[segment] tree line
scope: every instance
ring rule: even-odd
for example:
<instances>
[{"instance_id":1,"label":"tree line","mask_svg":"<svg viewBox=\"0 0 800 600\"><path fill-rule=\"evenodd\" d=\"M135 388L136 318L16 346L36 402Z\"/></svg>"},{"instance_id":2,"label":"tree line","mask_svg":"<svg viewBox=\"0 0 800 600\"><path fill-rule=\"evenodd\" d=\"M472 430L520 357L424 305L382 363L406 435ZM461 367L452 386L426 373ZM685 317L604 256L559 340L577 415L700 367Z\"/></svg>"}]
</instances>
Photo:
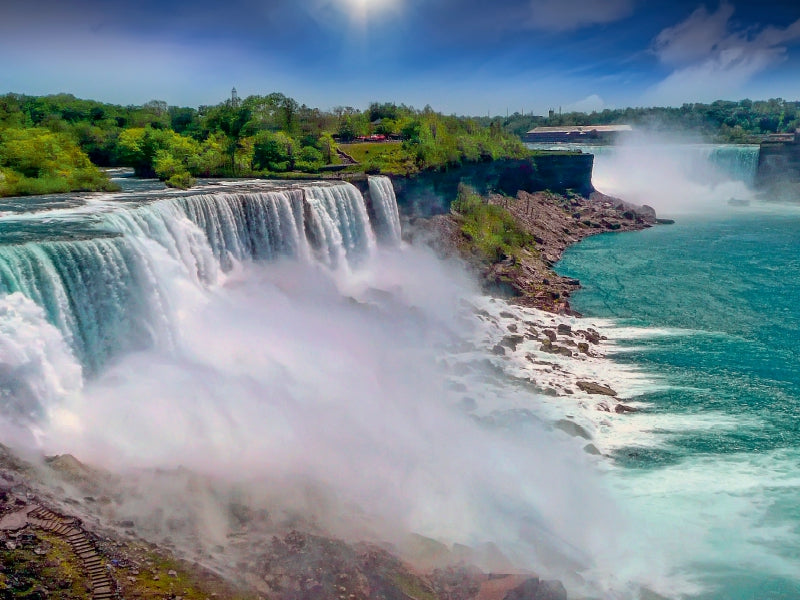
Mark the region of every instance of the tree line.
<instances>
[{"instance_id":1,"label":"tree line","mask_svg":"<svg viewBox=\"0 0 800 600\"><path fill-rule=\"evenodd\" d=\"M518 138L493 125L484 126L474 119L442 115L427 107L420 110L401 104L373 103L365 110L341 106L329 111L308 107L279 92L240 99L233 97L213 106L179 107L155 100L140 106L122 106L75 98L68 94L35 97L12 93L0 97L0 195L43 193L59 191L109 189L108 180L97 167L129 166L142 177L157 177L174 187L189 187L195 177L289 176L320 173L329 168L397 172L408 174L422 170L444 168L463 162L505 157L521 157L528 153ZM395 140L391 162L378 154L366 165L342 166L338 150L340 145L376 134Z\"/></svg>"},{"instance_id":2,"label":"tree line","mask_svg":"<svg viewBox=\"0 0 800 600\"><path fill-rule=\"evenodd\" d=\"M761 101L748 100L732 101L719 100L709 104L699 103L687 103L679 107L656 107L609 109L587 113L581 112L553 113L547 116L534 116L515 113L507 117L481 118L481 123L487 126L493 122L500 122L505 132L520 136L538 126L572 126L626 124L655 131L686 133L697 135L708 141L722 143L759 143L767 134L793 132L800 127L800 102L777 98Z\"/></svg>"}]
</instances>

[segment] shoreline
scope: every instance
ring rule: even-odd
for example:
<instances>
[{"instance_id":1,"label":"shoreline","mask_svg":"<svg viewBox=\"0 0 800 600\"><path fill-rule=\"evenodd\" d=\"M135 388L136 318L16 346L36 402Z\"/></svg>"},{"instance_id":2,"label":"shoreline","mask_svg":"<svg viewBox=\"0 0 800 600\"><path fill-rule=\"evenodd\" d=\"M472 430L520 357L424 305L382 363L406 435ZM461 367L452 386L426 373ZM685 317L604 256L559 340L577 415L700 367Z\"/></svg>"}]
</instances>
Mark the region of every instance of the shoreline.
<instances>
[{"instance_id":1,"label":"shoreline","mask_svg":"<svg viewBox=\"0 0 800 600\"><path fill-rule=\"evenodd\" d=\"M499 206L508 211L522 230L532 235L537 245L533 248L526 248L521 258L506 257L498 261L490 262L476 252L469 238L461 229L462 217L457 212L431 217L410 219L413 228L408 237L413 242L419 241L427 243L442 257L460 257L476 276L486 292L515 304L564 315L582 316L570 307L569 298L574 291L580 288L580 281L559 275L553 268L568 247L590 236L606 233L644 230L661 222L653 209L647 206L637 206L595 191L588 197L573 195L568 196L547 192L520 192L514 197L491 195L485 200L490 204Z\"/></svg>"}]
</instances>

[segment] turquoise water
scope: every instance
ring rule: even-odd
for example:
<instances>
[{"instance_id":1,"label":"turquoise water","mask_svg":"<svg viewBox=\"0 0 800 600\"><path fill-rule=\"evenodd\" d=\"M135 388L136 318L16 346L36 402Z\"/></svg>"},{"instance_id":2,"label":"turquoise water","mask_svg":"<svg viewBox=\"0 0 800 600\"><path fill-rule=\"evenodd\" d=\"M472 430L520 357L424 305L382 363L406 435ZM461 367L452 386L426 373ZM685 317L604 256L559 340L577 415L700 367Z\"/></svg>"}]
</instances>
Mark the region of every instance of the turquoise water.
<instances>
[{"instance_id":1,"label":"turquoise water","mask_svg":"<svg viewBox=\"0 0 800 600\"><path fill-rule=\"evenodd\" d=\"M658 382L651 391L636 398L645 408L630 422L642 431L612 452L620 488L633 497L630 501L651 523L655 539L665 535L665 545L673 544L675 573L689 577L703 588L691 596L706 599L800 599L800 211L793 209L753 209L721 217L687 217L673 226L663 226L640 232L595 236L568 250L558 268L559 273L580 279L584 288L574 295L573 306L588 316L614 318L625 332L640 329L634 339L623 340L614 360L639 368Z\"/></svg>"}]
</instances>

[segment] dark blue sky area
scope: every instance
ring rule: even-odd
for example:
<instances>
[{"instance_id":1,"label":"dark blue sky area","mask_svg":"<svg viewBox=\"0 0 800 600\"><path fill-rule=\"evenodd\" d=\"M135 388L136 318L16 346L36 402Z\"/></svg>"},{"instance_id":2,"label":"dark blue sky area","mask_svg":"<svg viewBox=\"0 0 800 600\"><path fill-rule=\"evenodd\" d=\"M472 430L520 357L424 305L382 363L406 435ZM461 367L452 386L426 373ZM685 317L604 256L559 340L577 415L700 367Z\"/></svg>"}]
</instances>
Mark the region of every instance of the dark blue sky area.
<instances>
[{"instance_id":1,"label":"dark blue sky area","mask_svg":"<svg viewBox=\"0 0 800 600\"><path fill-rule=\"evenodd\" d=\"M237 0L216 1L144 0L135 3L110 0L29 0L4 4L0 18L0 91L40 94L68 91L80 96L127 104L162 98L171 104L197 105L220 102L235 84L241 95L281 91L307 104L327 109L340 104L361 107L374 100L390 100L462 114L501 114L507 110L543 113L549 108L588 109L618 106L679 105L684 102L769 97L800 99L800 1L706 2L627 0Z\"/></svg>"}]
</instances>

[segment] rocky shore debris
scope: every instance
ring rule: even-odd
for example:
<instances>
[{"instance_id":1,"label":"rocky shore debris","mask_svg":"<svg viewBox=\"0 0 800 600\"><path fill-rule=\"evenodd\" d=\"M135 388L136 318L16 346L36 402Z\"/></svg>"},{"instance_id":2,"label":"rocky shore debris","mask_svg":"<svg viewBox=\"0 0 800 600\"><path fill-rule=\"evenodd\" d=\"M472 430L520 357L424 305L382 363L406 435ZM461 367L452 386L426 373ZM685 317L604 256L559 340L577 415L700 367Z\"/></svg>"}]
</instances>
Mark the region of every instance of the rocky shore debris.
<instances>
[{"instance_id":1,"label":"rocky shore debris","mask_svg":"<svg viewBox=\"0 0 800 600\"><path fill-rule=\"evenodd\" d=\"M561 257L566 248L586 237L606 232L639 230L650 227L657 222L655 211L651 207L634 205L598 192L586 197L575 194L561 195L548 192L531 193L520 191L516 197L490 195L485 199L488 203L500 206L509 212L524 231L530 234L536 245L516 257L502 257L490 263L471 246L468 237L461 231L459 214L455 213L411 220L410 238L427 243L443 256L460 256L478 275L488 293L507 298L512 302L562 314L577 314L570 308L569 297L580 285L578 280L556 274L551 268Z\"/></svg>"},{"instance_id":2,"label":"rocky shore debris","mask_svg":"<svg viewBox=\"0 0 800 600\"><path fill-rule=\"evenodd\" d=\"M609 387L598 383L587 381L577 381L576 383L577 387L588 394L599 395L604 395L614 397L618 395L616 391Z\"/></svg>"}]
</instances>

